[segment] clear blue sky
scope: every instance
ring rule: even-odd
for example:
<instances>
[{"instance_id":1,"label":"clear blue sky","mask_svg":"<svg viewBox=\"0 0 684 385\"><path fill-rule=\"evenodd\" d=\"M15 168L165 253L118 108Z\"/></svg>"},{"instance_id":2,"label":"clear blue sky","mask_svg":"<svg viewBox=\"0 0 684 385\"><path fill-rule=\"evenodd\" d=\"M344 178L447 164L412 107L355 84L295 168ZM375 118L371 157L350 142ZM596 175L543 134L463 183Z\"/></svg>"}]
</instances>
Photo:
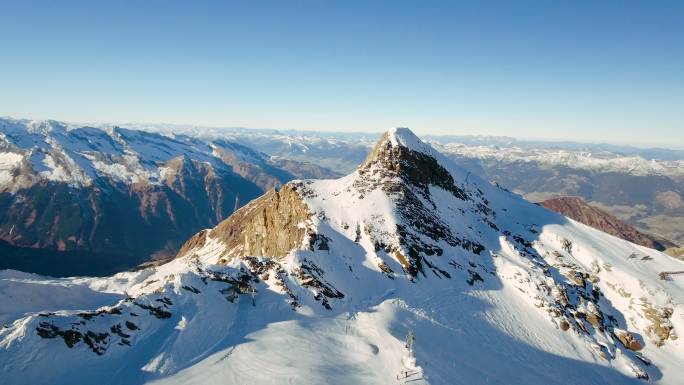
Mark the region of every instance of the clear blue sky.
<instances>
[{"instance_id":1,"label":"clear blue sky","mask_svg":"<svg viewBox=\"0 0 684 385\"><path fill-rule=\"evenodd\" d=\"M80 121L121 122L165 122L204 125L362 131L380 131L395 125L408 125L420 133L479 134L621 142L656 143L684 146L684 1L322 1L79 1L0 1L0 115Z\"/></svg>"}]
</instances>

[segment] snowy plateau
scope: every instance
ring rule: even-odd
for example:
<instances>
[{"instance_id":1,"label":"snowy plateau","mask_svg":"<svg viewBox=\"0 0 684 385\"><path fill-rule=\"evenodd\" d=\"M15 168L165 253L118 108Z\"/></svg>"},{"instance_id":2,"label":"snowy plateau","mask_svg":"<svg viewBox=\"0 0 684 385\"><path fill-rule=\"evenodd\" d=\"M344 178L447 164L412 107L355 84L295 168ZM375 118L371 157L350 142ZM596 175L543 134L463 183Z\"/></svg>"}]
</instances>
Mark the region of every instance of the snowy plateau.
<instances>
[{"instance_id":1,"label":"snowy plateau","mask_svg":"<svg viewBox=\"0 0 684 385\"><path fill-rule=\"evenodd\" d=\"M680 336L684 327L684 284L680 275L668 274L684 270L684 263L666 254L615 238L533 204L464 170L403 127L386 132L365 161L351 174L335 180L294 180L248 203L212 229L203 230L187 241L174 260L165 264L103 278L76 277L56 279L9 270L0 271L0 372L3 383L12 384L459 384L683 384L684 350ZM0 175L20 160L6 155L0 159ZM138 177L111 171L125 179Z\"/></svg>"}]
</instances>

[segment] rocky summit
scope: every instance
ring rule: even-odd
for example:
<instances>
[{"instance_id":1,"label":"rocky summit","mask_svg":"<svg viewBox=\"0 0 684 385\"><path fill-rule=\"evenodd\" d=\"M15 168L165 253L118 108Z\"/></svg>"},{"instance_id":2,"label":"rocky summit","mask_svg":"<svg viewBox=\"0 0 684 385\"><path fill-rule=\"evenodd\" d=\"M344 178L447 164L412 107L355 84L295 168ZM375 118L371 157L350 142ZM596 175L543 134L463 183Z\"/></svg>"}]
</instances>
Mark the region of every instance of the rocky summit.
<instances>
[{"instance_id":1,"label":"rocky summit","mask_svg":"<svg viewBox=\"0 0 684 385\"><path fill-rule=\"evenodd\" d=\"M684 281L670 272L684 271L684 263L653 249L627 242L528 202L465 171L404 128L390 129L355 172L335 180L293 180L245 205L215 227L200 232L188 240L172 262L106 278L51 279L10 271L0 272L0 323L0 367L4 380L14 384L53 383L241 383L264 384L274 383L547 384L680 384L684 347L678 337L684 329Z\"/></svg>"}]
</instances>

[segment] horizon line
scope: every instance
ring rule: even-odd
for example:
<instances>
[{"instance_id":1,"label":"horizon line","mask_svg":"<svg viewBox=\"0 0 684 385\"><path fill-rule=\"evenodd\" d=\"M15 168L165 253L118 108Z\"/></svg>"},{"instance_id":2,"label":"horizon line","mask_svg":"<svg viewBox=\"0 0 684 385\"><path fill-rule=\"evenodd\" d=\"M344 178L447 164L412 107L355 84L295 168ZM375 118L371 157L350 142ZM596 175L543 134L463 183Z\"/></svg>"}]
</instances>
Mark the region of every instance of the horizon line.
<instances>
[{"instance_id":1,"label":"horizon line","mask_svg":"<svg viewBox=\"0 0 684 385\"><path fill-rule=\"evenodd\" d=\"M409 125L402 124L391 126L384 130L372 131L363 131L355 130L345 131L341 129L313 129L291 128L256 127L185 123L180 123L157 121L83 121L67 119L62 119L27 117L18 118L7 114L1 114L0 118L18 120L43 121L53 121L69 125L98 126L113 126L136 129L145 131L144 126L165 126L169 127L226 130L276 131L303 134L308 133L333 136L338 135L374 135L381 136L383 132L394 127L406 127L416 132L418 136L435 138L456 137L486 138L497 139L510 139L521 142L541 142L551 144L555 143L578 144L584 144L631 147L644 150L667 150L680 151L684 150L684 144L677 145L654 142L612 141L604 139L594 141L574 138L557 138L526 136L517 136L486 134L454 133L432 133L414 129ZM140 127L126 127L127 125Z\"/></svg>"}]
</instances>

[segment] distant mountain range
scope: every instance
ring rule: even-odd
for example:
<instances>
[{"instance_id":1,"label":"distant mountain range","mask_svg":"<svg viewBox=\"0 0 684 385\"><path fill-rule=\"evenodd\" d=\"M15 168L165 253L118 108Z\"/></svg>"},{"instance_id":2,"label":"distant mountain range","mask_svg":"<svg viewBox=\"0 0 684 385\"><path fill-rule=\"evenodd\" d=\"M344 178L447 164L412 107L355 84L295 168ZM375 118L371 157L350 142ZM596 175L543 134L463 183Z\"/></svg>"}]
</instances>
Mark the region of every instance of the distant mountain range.
<instances>
[{"instance_id":1,"label":"distant mountain range","mask_svg":"<svg viewBox=\"0 0 684 385\"><path fill-rule=\"evenodd\" d=\"M0 122L0 268L14 268L51 275L110 274L153 258L162 258L174 255L179 245L190 235L201 229L215 225L235 210L270 189L296 178L333 176L337 174L319 166L273 157L227 140L206 140L180 135L165 135L116 127L99 128L70 125L54 121L33 121L4 118Z\"/></svg>"},{"instance_id":2,"label":"distant mountain range","mask_svg":"<svg viewBox=\"0 0 684 385\"><path fill-rule=\"evenodd\" d=\"M609 213L643 232L650 233L678 244L684 244L684 174L680 173L677 168L664 168L662 163L655 161L647 161L641 158L634 161L619 157L586 163L587 155L570 154L566 159L580 159L577 163L567 162L547 161L538 157L530 158L505 157L506 152L501 150L502 156L484 157L476 151L470 152L462 148L457 152L448 152L446 154L467 169L522 195L529 200L535 202L562 196L578 196L593 206Z\"/></svg>"},{"instance_id":3,"label":"distant mountain range","mask_svg":"<svg viewBox=\"0 0 684 385\"><path fill-rule=\"evenodd\" d=\"M467 152L476 152L472 156L486 157L488 153L502 151L496 156L520 159L528 159L534 155L540 160L554 163L563 162L571 166L583 167L589 163L612 159L612 165L624 171L625 166L619 164L635 161L648 168L648 161L654 161L657 169L660 164L665 169L675 167L681 171L684 158L684 149L649 147L642 147L604 143L590 143L563 141L526 140L503 136L465 135L422 135L425 141L439 147L441 151L456 152L461 145L470 148ZM300 155L306 158L321 156L316 150L324 148L346 148L345 154L328 154L321 158L342 160L335 169L343 171L342 167L353 170L366 156L350 150L364 146L369 151L380 136L380 133L302 131L287 129L266 129L222 128L182 125L130 123L124 126L155 132L168 133L182 133L190 136L213 139L218 138L229 138L233 141L245 144L259 143L271 155ZM305 155L312 150L313 154Z\"/></svg>"},{"instance_id":4,"label":"distant mountain range","mask_svg":"<svg viewBox=\"0 0 684 385\"><path fill-rule=\"evenodd\" d=\"M171 256L183 238L201 228L212 226L235 209L268 189L295 178L328 178L352 171L368 154L380 134L307 132L287 130L226 129L167 125L130 125L133 129L101 124L89 126L46 121L34 122L7 118L0 120L0 209L7 210L0 228L0 250L5 250L0 265L53 274L106 274L148 259L152 255L158 258ZM684 151L584 143L523 141L505 137L467 136L425 136L426 141L468 170L522 195L533 202L564 196L578 196L591 205L658 239L684 245ZM55 267L41 250L59 251L61 264ZM33 218L33 211L46 213L43 217ZM180 216L186 219L180 223L174 219Z\"/></svg>"}]
</instances>

